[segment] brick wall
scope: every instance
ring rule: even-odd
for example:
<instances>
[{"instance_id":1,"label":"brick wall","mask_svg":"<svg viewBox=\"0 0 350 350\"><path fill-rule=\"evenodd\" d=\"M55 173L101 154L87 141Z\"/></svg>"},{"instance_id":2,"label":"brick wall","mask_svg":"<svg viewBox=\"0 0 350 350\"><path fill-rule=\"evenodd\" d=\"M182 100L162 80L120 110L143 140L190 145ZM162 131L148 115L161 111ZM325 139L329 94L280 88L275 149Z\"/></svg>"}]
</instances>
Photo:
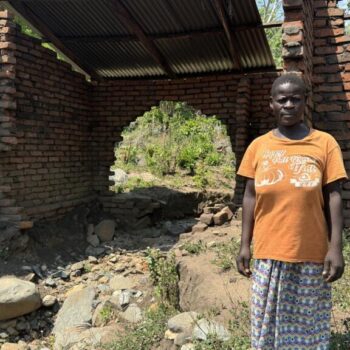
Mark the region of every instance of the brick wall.
<instances>
[{"instance_id":1,"label":"brick wall","mask_svg":"<svg viewBox=\"0 0 350 350\"><path fill-rule=\"evenodd\" d=\"M15 61L15 72L11 75L12 83L11 88L16 88L13 96L16 106L14 115L16 124L16 144L7 152L2 152L0 156L0 165L3 175L3 185L11 187L10 195L24 208L23 215L35 220L60 215L82 202L90 201L93 196L92 189L92 151L91 137L90 86L81 74L73 72L69 64L57 60L55 53L41 46L40 41L26 36L17 31L11 39L11 45L15 44L14 55L9 58ZM3 78L0 84L10 88Z\"/></svg>"},{"instance_id":2,"label":"brick wall","mask_svg":"<svg viewBox=\"0 0 350 350\"><path fill-rule=\"evenodd\" d=\"M21 221L21 209L16 206L16 201L13 197L11 191L11 184L6 179L7 175L6 170L3 165L3 160L8 158L17 143L15 128L16 101L15 96L16 91L15 84L16 61L15 54L16 47L14 40L16 33L16 28L11 21L10 14L6 11L0 11L0 91L1 95L0 104L0 233L0 252L3 248L3 243L19 235L19 225Z\"/></svg>"},{"instance_id":3,"label":"brick wall","mask_svg":"<svg viewBox=\"0 0 350 350\"><path fill-rule=\"evenodd\" d=\"M306 106L305 119L311 126L312 122L313 98L312 78L313 76L313 61L314 39L313 26L314 0L308 0L304 1L300 0L283 0L283 4L285 17L284 22L282 27L283 31L282 42L283 40L283 47L282 54L284 62L284 70L287 71L300 72L303 76L308 89L308 96Z\"/></svg>"},{"instance_id":4,"label":"brick wall","mask_svg":"<svg viewBox=\"0 0 350 350\"><path fill-rule=\"evenodd\" d=\"M319 0L314 2L314 59L313 57L314 69L313 82L314 100L313 121L316 128L331 133L337 140L340 145L342 150L346 168L349 175L350 167L350 114L349 110L350 92L350 36L346 36L344 32L344 11L338 8L336 1ZM350 182L343 184L343 196L345 203L345 222L346 226L350 227Z\"/></svg>"},{"instance_id":5,"label":"brick wall","mask_svg":"<svg viewBox=\"0 0 350 350\"><path fill-rule=\"evenodd\" d=\"M249 141L274 125L274 121L269 109L269 93L272 82L278 73L249 74L250 88L240 86L240 94L244 94L244 103L240 100L241 96L236 94L240 84L247 78L240 75L227 74L174 80L116 80L102 81L95 84L92 93L92 102L95 119L93 127L94 159L94 189L102 194L108 189L108 178L110 174L109 168L114 162L114 147L116 142L120 141L120 131L137 117L141 115L162 100L175 100L184 101L208 115L217 115L227 126L234 151L238 151L236 155L238 165L243 154L242 147L245 148ZM239 119L243 112L245 117L243 129L248 126L246 130L242 131L242 125ZM242 195L238 195L235 199L240 203ZM240 185L238 192L243 192ZM237 131L240 136L236 136Z\"/></svg>"}]
</instances>

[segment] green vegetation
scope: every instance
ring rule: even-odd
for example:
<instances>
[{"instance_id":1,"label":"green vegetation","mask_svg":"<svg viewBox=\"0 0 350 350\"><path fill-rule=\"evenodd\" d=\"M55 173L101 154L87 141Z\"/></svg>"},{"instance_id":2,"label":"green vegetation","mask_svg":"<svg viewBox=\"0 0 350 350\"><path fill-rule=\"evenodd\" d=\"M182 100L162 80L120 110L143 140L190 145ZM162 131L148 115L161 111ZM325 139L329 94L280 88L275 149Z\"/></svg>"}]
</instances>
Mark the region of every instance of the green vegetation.
<instances>
[{"instance_id":1,"label":"green vegetation","mask_svg":"<svg viewBox=\"0 0 350 350\"><path fill-rule=\"evenodd\" d=\"M178 282L179 279L176 266L175 256L173 253L166 256L161 253L159 249L154 249L148 248L146 254L151 278L155 287L155 292L159 299L161 304L167 307L178 308L179 303L179 299Z\"/></svg>"},{"instance_id":2,"label":"green vegetation","mask_svg":"<svg viewBox=\"0 0 350 350\"><path fill-rule=\"evenodd\" d=\"M205 250L206 248L202 241L197 241L199 242L187 242L183 245L182 249L186 250L189 253L195 255L197 255Z\"/></svg>"},{"instance_id":3,"label":"green vegetation","mask_svg":"<svg viewBox=\"0 0 350 350\"><path fill-rule=\"evenodd\" d=\"M221 268L223 270L228 270L232 268L235 268L236 264L235 261L235 257L237 256L239 249L240 243L234 239L230 239L232 241L219 244L218 245L214 247L214 249L216 253L216 258L211 262Z\"/></svg>"},{"instance_id":4,"label":"green vegetation","mask_svg":"<svg viewBox=\"0 0 350 350\"><path fill-rule=\"evenodd\" d=\"M199 188L203 188L207 186L232 188L232 180L234 176L234 158L225 126L214 116L208 117L190 107L186 103L180 102L162 101L159 106L155 107L140 117L122 132L123 141L119 143L115 150L116 161L112 169L121 169L128 173L136 174L140 176L129 176L127 183L114 185L115 192L120 192L140 187L152 186L152 184L170 181L172 187L188 185ZM141 174L148 174L148 178L143 178ZM182 180L185 175L187 180Z\"/></svg>"},{"instance_id":5,"label":"green vegetation","mask_svg":"<svg viewBox=\"0 0 350 350\"><path fill-rule=\"evenodd\" d=\"M250 324L249 305L244 302L239 302L232 305L231 311L232 315L232 319L229 325L230 338L226 341L222 341L214 335L209 336L207 340L205 341L194 340L195 350L249 350L251 345L250 340Z\"/></svg>"},{"instance_id":6,"label":"green vegetation","mask_svg":"<svg viewBox=\"0 0 350 350\"><path fill-rule=\"evenodd\" d=\"M282 1L278 0L256 0L261 17L264 24L266 24L281 21L283 20L283 14ZM283 63L282 56L282 28L267 28L265 30L266 36L270 46L273 57L277 67L282 67Z\"/></svg>"},{"instance_id":7,"label":"green vegetation","mask_svg":"<svg viewBox=\"0 0 350 350\"><path fill-rule=\"evenodd\" d=\"M345 270L342 278L335 282L332 286L332 290L333 304L337 307L344 311L350 310L350 292L349 294L350 288L350 240L346 239L344 243L344 247L343 251L346 267L345 265Z\"/></svg>"},{"instance_id":8,"label":"green vegetation","mask_svg":"<svg viewBox=\"0 0 350 350\"><path fill-rule=\"evenodd\" d=\"M104 305L100 311L100 314L103 324L106 324L113 319L114 315L114 311L111 305Z\"/></svg>"},{"instance_id":9,"label":"green vegetation","mask_svg":"<svg viewBox=\"0 0 350 350\"><path fill-rule=\"evenodd\" d=\"M144 321L129 330L127 334L122 337L105 348L109 350L138 350L136 349L148 350L152 349L152 346L162 340L165 332L167 328L166 324L168 319L174 314L174 310L164 305L160 305L160 307L155 310L150 310L146 313Z\"/></svg>"}]
</instances>

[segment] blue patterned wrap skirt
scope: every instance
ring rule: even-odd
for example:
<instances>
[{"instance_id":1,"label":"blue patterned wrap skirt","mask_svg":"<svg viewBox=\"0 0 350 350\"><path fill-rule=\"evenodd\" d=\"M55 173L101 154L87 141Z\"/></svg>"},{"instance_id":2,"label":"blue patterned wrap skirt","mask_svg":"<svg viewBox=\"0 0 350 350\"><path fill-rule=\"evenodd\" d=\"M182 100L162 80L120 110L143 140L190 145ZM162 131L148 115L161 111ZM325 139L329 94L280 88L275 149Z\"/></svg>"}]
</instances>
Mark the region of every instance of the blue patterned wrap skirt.
<instances>
[{"instance_id":1,"label":"blue patterned wrap skirt","mask_svg":"<svg viewBox=\"0 0 350 350\"><path fill-rule=\"evenodd\" d=\"M330 334L331 300L331 286L325 282L322 276L323 264L315 263L290 263L273 260L258 259L254 262L251 311L252 327L252 348L256 350L329 350Z\"/></svg>"}]
</instances>

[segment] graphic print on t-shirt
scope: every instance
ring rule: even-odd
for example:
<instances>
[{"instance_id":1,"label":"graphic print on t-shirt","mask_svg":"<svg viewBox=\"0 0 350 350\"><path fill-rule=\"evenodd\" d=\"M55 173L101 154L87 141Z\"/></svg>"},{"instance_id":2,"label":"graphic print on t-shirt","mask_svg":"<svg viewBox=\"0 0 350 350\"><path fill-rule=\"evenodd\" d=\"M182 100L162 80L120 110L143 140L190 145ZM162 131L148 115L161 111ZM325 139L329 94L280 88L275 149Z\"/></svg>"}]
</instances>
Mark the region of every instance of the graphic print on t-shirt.
<instances>
[{"instance_id":1,"label":"graphic print on t-shirt","mask_svg":"<svg viewBox=\"0 0 350 350\"><path fill-rule=\"evenodd\" d=\"M255 186L258 187L269 186L277 184L285 179L289 180L289 183L297 187L315 187L319 185L321 181L321 172L317 165L317 160L309 156L299 155L287 155L285 150L265 150L262 155L262 161L260 166L258 167L255 179Z\"/></svg>"}]
</instances>

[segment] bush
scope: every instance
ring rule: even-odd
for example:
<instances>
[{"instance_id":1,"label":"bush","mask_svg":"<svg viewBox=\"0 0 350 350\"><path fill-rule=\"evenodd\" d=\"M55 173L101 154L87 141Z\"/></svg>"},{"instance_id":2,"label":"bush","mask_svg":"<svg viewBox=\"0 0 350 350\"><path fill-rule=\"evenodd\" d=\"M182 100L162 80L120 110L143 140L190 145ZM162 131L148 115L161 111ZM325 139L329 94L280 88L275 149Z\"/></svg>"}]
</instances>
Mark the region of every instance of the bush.
<instances>
[{"instance_id":1,"label":"bush","mask_svg":"<svg viewBox=\"0 0 350 350\"><path fill-rule=\"evenodd\" d=\"M208 117L190 107L186 103L163 101L156 107L152 107L150 111L139 117L126 128L122 132L123 141L118 144L115 150L116 162L112 168L120 168L127 172L135 172L142 171L149 172L160 178L185 173L193 177L192 183L196 186L202 188L210 184L215 177L210 175L215 172L224 178L232 179L234 174L234 158L225 126L214 116ZM214 180L213 186L218 187ZM127 185L121 189L126 190Z\"/></svg>"}]
</instances>

